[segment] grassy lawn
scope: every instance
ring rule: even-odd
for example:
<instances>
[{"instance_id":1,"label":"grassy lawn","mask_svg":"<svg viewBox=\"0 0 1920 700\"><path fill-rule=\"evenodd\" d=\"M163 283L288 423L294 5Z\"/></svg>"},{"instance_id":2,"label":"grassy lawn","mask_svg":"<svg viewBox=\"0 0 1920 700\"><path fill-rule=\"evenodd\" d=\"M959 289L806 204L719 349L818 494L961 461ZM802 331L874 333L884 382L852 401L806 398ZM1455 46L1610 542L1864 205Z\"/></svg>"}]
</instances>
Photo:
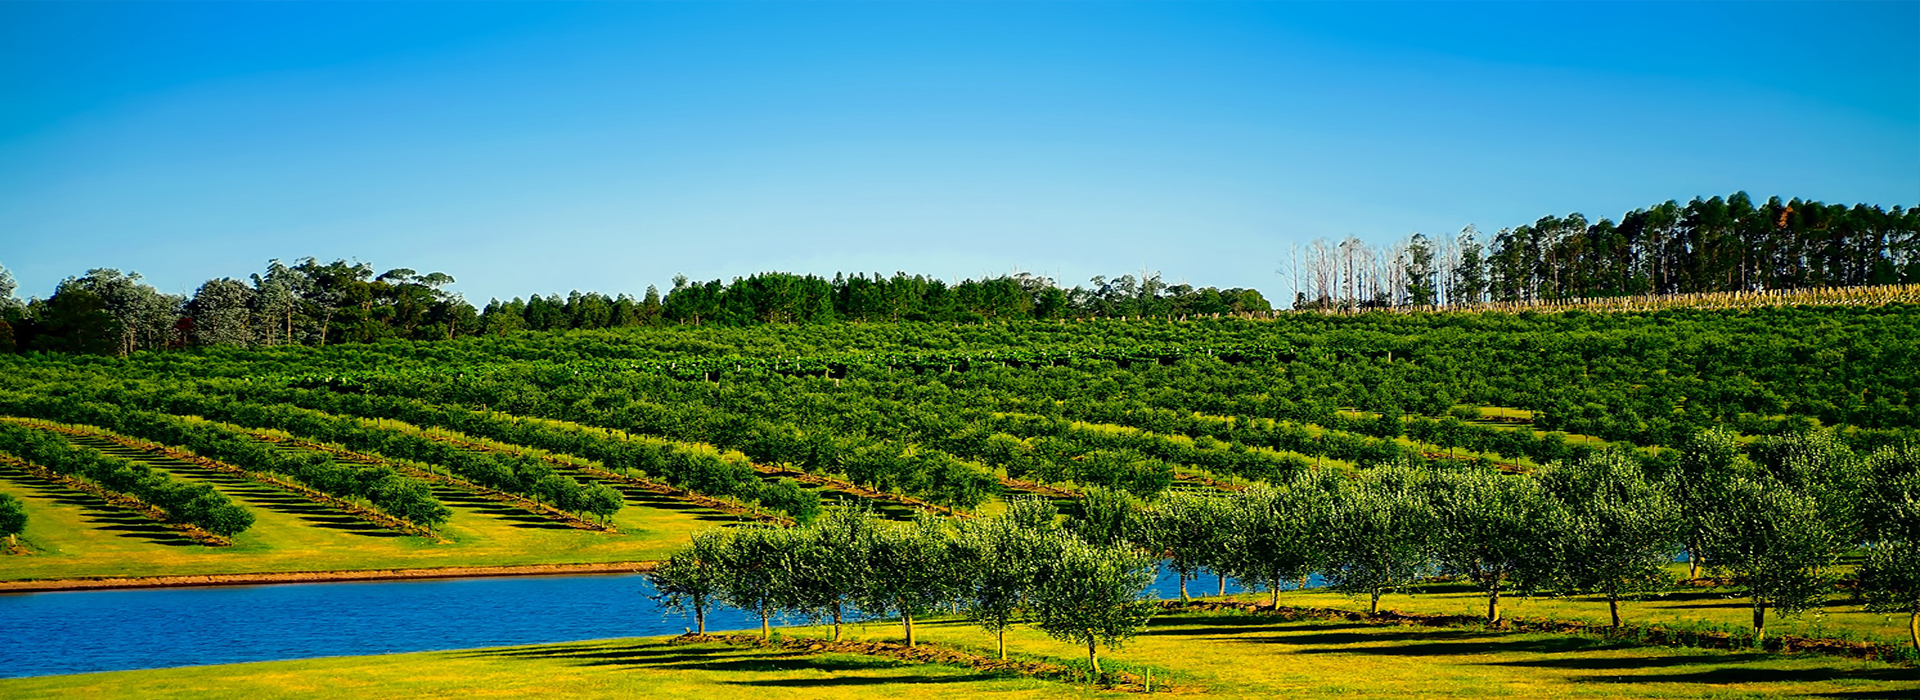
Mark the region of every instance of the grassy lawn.
<instances>
[{"instance_id":1,"label":"grassy lawn","mask_svg":"<svg viewBox=\"0 0 1920 700\"><path fill-rule=\"evenodd\" d=\"M1912 697L1920 693L1920 670L1881 663L1808 655L1772 655L1626 646L1584 637L1317 621L1282 623L1228 613L1189 612L1157 618L1145 634L1107 657L1112 667L1152 671L1157 679L1174 681L1173 694L1225 698L1319 697L1398 698L1416 697L1725 698L1813 696L1871 698ZM950 666L909 664L873 657L741 649L709 645L670 645L656 638L447 652L327 659L0 680L0 696L15 698L69 697L210 698L245 697L497 697L535 694L580 697L1083 697L1097 693L1064 683L998 676ZM1015 655L1055 661L1078 658L1084 650L1023 628L1009 634L1009 648ZM955 620L923 623L922 638L990 654L991 637ZM849 627L850 639L898 640L897 625L876 623ZM799 628L783 634L822 636L824 628Z\"/></svg>"},{"instance_id":2,"label":"grassy lawn","mask_svg":"<svg viewBox=\"0 0 1920 700\"><path fill-rule=\"evenodd\" d=\"M1879 641L1904 646L1909 645L1906 617L1872 613L1836 594L1822 609L1783 619L1769 612L1766 634ZM1620 606L1623 623L1682 625L1705 622L1742 630L1751 627L1750 601L1727 589L1682 590L1639 601L1623 601ZM1436 584L1417 594L1392 594L1382 597L1381 609L1413 613L1485 616L1486 595L1461 585ZM1502 595L1503 616L1582 620L1606 625L1610 620L1605 598L1581 597L1518 597ZM1282 592L1280 605L1366 610L1366 599L1312 589ZM1268 593L1240 597L1246 600L1269 601Z\"/></svg>"},{"instance_id":3,"label":"grassy lawn","mask_svg":"<svg viewBox=\"0 0 1920 700\"><path fill-rule=\"evenodd\" d=\"M734 517L637 490L626 491L627 507L614 517L617 535L572 529L521 510L451 490L436 490L436 495L454 511L443 531L447 544L394 533L273 488L210 471L188 463L142 456L141 460L184 478L210 483L255 513L255 526L235 537L233 547L203 547L145 520L109 506L89 496L13 471L0 471L0 491L22 498L30 520L23 538L37 553L0 559L0 580L106 576L130 576L624 561L657 560L687 540L691 532L734 521Z\"/></svg>"}]
</instances>

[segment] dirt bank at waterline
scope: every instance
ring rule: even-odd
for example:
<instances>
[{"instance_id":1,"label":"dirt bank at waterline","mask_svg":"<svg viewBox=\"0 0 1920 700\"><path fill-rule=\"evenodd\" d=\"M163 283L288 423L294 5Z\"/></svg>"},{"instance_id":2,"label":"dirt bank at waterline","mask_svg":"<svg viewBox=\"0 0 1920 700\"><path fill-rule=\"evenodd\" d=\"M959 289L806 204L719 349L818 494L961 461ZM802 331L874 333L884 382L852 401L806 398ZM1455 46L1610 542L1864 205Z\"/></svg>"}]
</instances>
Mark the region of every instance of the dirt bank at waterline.
<instances>
[{"instance_id":1,"label":"dirt bank at waterline","mask_svg":"<svg viewBox=\"0 0 1920 700\"><path fill-rule=\"evenodd\" d=\"M129 577L98 577L63 579L0 581L0 594L13 593L172 587L190 587L350 581L374 581L484 577L593 574L626 574L650 571L656 562L620 562L499 566L465 566L405 569L383 569Z\"/></svg>"}]
</instances>

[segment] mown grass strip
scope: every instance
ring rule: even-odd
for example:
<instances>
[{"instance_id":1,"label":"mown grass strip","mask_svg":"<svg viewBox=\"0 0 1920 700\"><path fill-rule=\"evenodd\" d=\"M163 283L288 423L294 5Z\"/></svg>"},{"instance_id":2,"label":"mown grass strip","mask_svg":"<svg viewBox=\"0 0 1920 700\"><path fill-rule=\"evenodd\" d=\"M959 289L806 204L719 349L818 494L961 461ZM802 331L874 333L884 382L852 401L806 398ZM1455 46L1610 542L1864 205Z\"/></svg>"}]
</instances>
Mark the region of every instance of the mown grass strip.
<instances>
[{"instance_id":1,"label":"mown grass strip","mask_svg":"<svg viewBox=\"0 0 1920 700\"><path fill-rule=\"evenodd\" d=\"M1618 627L1592 622L1546 618L1509 617L1501 620L1498 630L1592 636L1652 646L1683 647L1729 650L1753 649L1752 635L1713 629L1683 629L1666 626L1625 623ZM1280 606L1257 602L1209 600L1159 601L1161 608L1171 611L1229 611L1272 616L1287 622L1305 619L1338 620L1384 625L1481 629L1489 629L1483 616L1469 615L1409 613L1391 610L1372 612L1327 608ZM1762 646L1765 651L1810 653L1913 664L1914 656L1910 649L1900 645L1871 641L1854 641L1790 635L1773 635L1765 639Z\"/></svg>"},{"instance_id":2,"label":"mown grass strip","mask_svg":"<svg viewBox=\"0 0 1920 700\"><path fill-rule=\"evenodd\" d=\"M37 478L91 495L111 505L138 514L207 546L225 547L233 544L230 539L213 533L193 524L175 521L164 511L132 496L106 489L83 479L64 475L6 454L0 454L0 463L17 468Z\"/></svg>"},{"instance_id":3,"label":"mown grass strip","mask_svg":"<svg viewBox=\"0 0 1920 700\"><path fill-rule=\"evenodd\" d=\"M509 505L577 529L610 533L619 532L610 524L596 523L520 495L483 485L443 472L429 464L387 457L376 453L350 450L337 445L300 438L283 431L236 426L232 427L260 440L272 443L325 452L337 458L371 465L391 467L405 475ZM356 419L364 423L371 423L370 419Z\"/></svg>"},{"instance_id":4,"label":"mown grass strip","mask_svg":"<svg viewBox=\"0 0 1920 700\"><path fill-rule=\"evenodd\" d=\"M122 435L94 426L73 425L35 419L12 419L18 422L74 437L90 437L141 452L193 464L216 472L238 477L274 488L344 513L382 528L441 542L446 542L431 530L368 505L337 497L285 478L270 473L246 469L235 465L201 456L189 450Z\"/></svg>"}]
</instances>

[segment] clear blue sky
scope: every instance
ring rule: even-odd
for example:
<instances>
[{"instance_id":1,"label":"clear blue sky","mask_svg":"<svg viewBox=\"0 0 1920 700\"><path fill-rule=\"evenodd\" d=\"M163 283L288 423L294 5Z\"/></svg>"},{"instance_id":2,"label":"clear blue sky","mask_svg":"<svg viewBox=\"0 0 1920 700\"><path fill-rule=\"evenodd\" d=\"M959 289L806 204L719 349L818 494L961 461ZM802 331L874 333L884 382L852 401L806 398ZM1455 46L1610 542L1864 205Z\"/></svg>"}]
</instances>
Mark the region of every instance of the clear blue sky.
<instances>
[{"instance_id":1,"label":"clear blue sky","mask_svg":"<svg viewBox=\"0 0 1920 700\"><path fill-rule=\"evenodd\" d=\"M268 258L347 258L454 274L469 300L576 289L637 293L680 272L702 280L765 271L906 270L956 279L1026 269L1076 281L1148 267L1197 284L1258 287L1278 299L1289 285L1276 271L1292 242L1353 234L1373 241L1517 225L1554 212L1609 216L1664 200L1746 192L1887 205L1920 205L1920 3L1500 4L451 4L105 4L0 2L0 260L33 296L92 266L139 271L164 291L188 293L204 279L257 272Z\"/></svg>"}]
</instances>

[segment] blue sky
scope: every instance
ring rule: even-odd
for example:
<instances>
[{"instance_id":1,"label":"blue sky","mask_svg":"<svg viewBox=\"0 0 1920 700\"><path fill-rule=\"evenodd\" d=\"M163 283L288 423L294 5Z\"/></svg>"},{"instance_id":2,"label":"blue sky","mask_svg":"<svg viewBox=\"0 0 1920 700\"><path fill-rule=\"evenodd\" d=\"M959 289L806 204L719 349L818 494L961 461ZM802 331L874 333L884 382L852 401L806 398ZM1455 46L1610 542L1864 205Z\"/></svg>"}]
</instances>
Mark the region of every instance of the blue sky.
<instances>
[{"instance_id":1,"label":"blue sky","mask_svg":"<svg viewBox=\"0 0 1920 700\"><path fill-rule=\"evenodd\" d=\"M454 274L469 300L581 289L638 293L679 273L706 280L766 270L920 272L952 279L1027 270L1076 281L1146 268L1198 284L1257 287L1280 299L1289 284L1277 271L1290 245L1318 237L1399 238L1416 231L1448 236L1471 223L1486 231L1576 210L1597 218L1662 201L1735 192L1905 206L1920 204L1920 3L1164 4L1037 3L679 4L105 4L0 2L0 261L33 296L92 266L139 271L164 291L186 293L208 278L257 272L268 258L347 258Z\"/></svg>"}]
</instances>

